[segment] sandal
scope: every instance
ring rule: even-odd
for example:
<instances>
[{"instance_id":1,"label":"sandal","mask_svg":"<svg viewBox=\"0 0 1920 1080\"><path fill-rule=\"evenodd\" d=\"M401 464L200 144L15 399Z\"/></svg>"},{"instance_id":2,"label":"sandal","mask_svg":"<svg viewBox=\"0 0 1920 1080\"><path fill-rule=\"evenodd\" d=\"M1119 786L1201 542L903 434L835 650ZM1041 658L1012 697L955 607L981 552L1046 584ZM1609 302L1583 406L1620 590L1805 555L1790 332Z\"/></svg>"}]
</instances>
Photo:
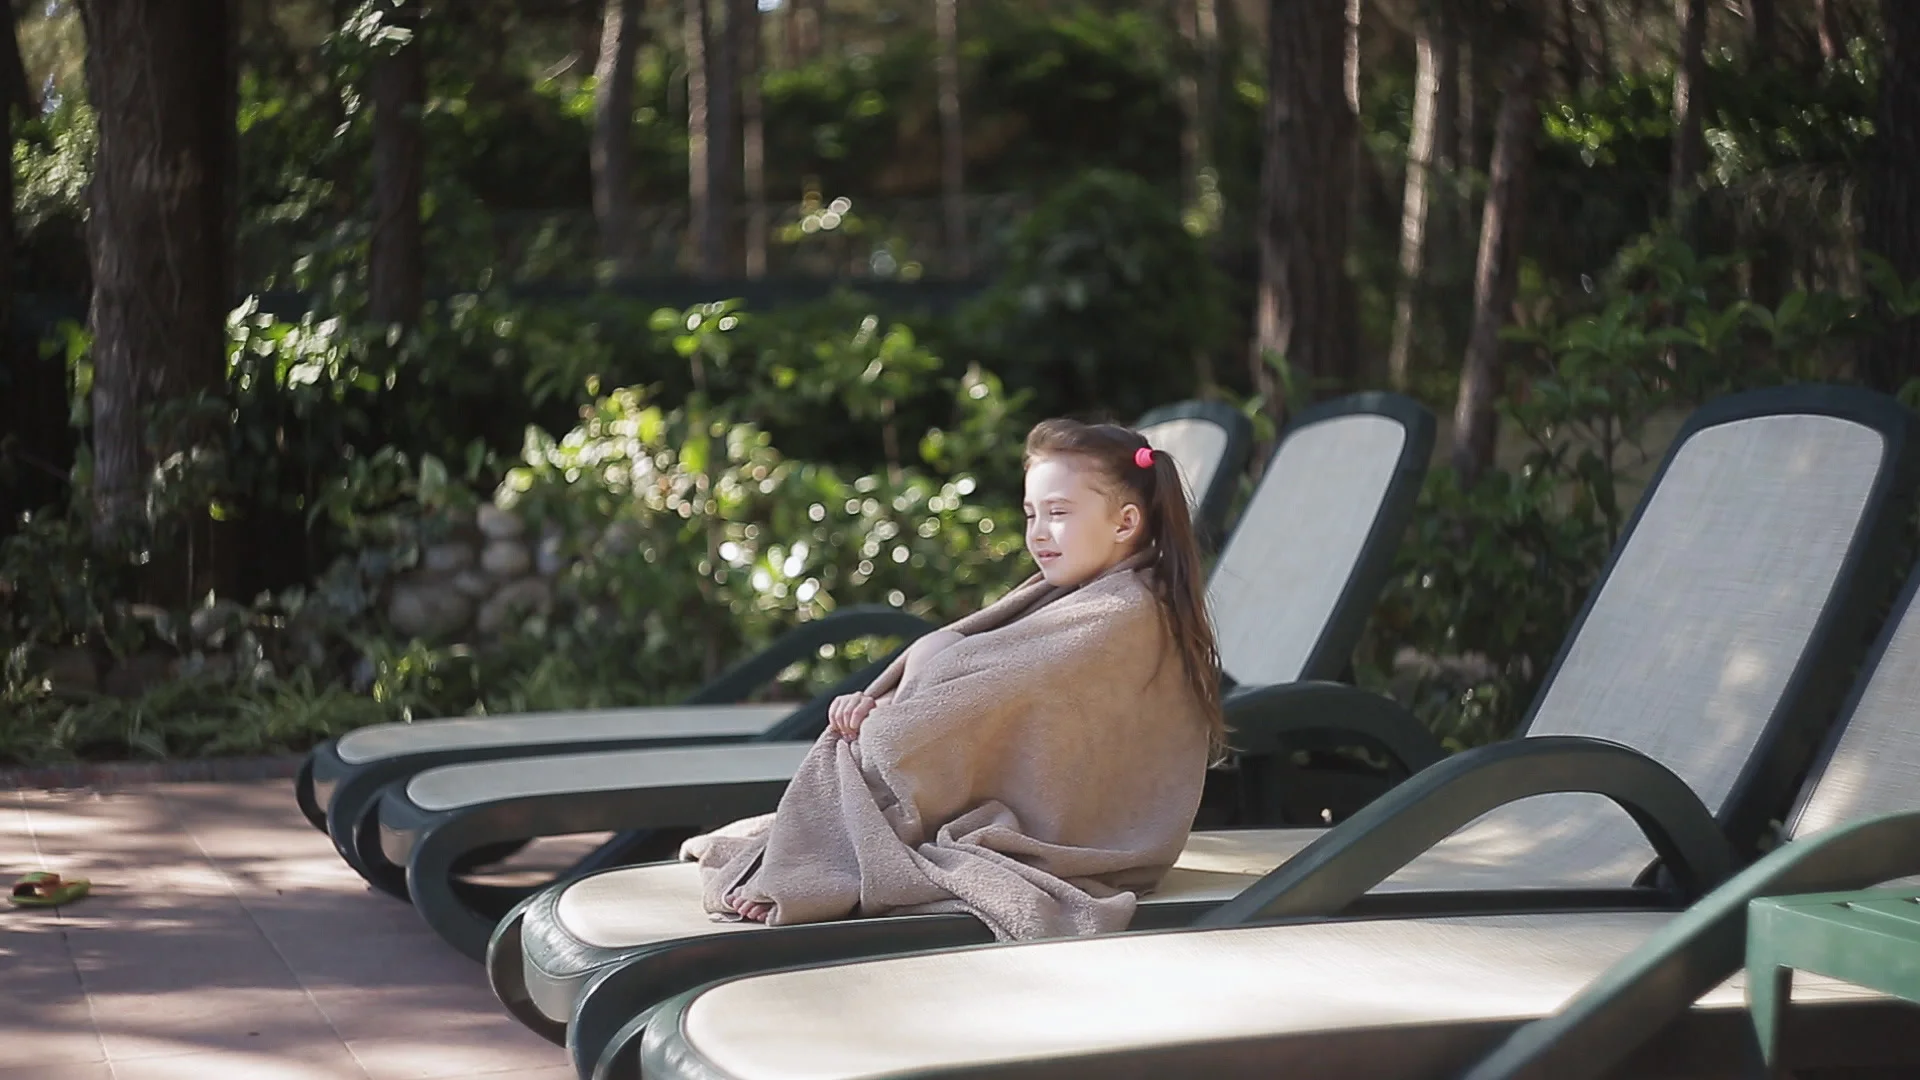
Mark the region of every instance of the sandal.
<instances>
[{"instance_id":1,"label":"sandal","mask_svg":"<svg viewBox=\"0 0 1920 1080\"><path fill-rule=\"evenodd\" d=\"M88 894L91 882L84 879L63 879L58 873L36 871L24 875L14 883L9 899L12 904L25 907L56 907L76 900Z\"/></svg>"}]
</instances>

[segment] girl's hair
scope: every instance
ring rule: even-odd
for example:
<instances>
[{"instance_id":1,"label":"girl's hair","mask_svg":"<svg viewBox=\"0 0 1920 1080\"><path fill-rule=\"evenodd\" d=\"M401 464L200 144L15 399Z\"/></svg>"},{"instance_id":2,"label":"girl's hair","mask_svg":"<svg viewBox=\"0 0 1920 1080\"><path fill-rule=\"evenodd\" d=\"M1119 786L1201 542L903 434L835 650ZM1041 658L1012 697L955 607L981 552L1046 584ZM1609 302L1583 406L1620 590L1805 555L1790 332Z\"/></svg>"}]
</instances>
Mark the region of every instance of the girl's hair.
<instances>
[{"instance_id":1,"label":"girl's hair","mask_svg":"<svg viewBox=\"0 0 1920 1080\"><path fill-rule=\"evenodd\" d=\"M1034 427L1027 438L1023 468L1042 458L1073 455L1093 465L1107 482L1108 491L1142 507L1147 541L1152 545L1154 580L1166 626L1179 651L1192 691L1203 705L1215 754L1225 750L1226 732L1220 698L1220 658L1207 610L1200 552L1181 478L1170 454L1152 449L1141 434L1116 424L1089 424L1067 419L1049 419ZM1140 465L1142 449L1151 453L1151 466Z\"/></svg>"}]
</instances>

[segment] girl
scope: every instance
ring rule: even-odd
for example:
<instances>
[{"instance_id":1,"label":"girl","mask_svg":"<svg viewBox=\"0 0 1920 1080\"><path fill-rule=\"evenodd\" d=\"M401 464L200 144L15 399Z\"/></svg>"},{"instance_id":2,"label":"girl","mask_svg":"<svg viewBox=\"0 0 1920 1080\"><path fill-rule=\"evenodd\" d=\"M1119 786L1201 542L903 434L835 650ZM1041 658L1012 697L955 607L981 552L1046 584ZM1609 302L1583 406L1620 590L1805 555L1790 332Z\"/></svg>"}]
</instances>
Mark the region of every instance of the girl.
<instances>
[{"instance_id":1,"label":"girl","mask_svg":"<svg viewBox=\"0 0 1920 1080\"><path fill-rule=\"evenodd\" d=\"M1198 803L1207 761L1224 742L1217 651L1206 614L1199 554L1175 462L1128 428L1050 419L1029 434L1025 457L1026 544L1039 572L997 603L920 639L867 690L832 702L828 729L803 763L777 812L689 842L705 871L709 911L781 924L886 912L962 910L983 918L1001 939L1120 929L1130 919L1136 895L1155 884L1180 851Z\"/></svg>"}]
</instances>

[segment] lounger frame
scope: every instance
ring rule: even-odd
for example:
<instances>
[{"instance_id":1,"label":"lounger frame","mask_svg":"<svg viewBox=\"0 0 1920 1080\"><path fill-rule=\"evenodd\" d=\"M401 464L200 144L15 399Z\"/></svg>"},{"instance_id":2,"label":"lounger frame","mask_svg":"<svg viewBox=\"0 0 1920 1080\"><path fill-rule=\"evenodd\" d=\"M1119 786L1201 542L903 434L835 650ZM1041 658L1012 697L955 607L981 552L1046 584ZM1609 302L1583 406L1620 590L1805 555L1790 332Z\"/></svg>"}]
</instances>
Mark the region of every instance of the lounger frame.
<instances>
[{"instance_id":1,"label":"lounger frame","mask_svg":"<svg viewBox=\"0 0 1920 1080\"><path fill-rule=\"evenodd\" d=\"M1717 820L1682 781L1660 765L1626 748L1598 740L1561 736L1520 738L1458 755L1387 793L1237 899L1199 916L1200 927L1344 917L1635 907L1674 908L1703 895L1758 846L1760 830L1787 798L1847 683L1871 616L1888 580L1916 481L1914 417L1887 398L1846 388L1794 387L1735 395L1696 411L1674 440L1676 449L1699 430L1731 421L1777 414L1823 414L1857 421L1884 434L1883 468L1867 498L1882 509L1865 517L1801 658L1764 729L1761 743ZM1424 849L1493 807L1551 791L1588 791L1607 796L1627 810L1663 858L1635 890L1365 894ZM640 1028L631 1018L660 1007L659 982L610 967L591 982L576 1007L569 1045L581 1075L626 1075ZM1598 587L1583 606L1520 728L1527 729L1593 607ZM694 946L709 961L762 944L767 934L758 932ZM942 947L909 944L891 927L876 931L873 946L856 955L870 957ZM1645 499L1628 523L1599 580L1605 580L1642 516ZM492 972L504 1000L515 983L503 956ZM545 1019L524 1000L508 1003L517 1016ZM929 942L959 932L924 921ZM675 944L647 948L650 968ZM1670 451L1648 487L1659 484L1674 456ZM766 972L743 955L733 966ZM630 1022L614 1025L623 1009Z\"/></svg>"}]
</instances>

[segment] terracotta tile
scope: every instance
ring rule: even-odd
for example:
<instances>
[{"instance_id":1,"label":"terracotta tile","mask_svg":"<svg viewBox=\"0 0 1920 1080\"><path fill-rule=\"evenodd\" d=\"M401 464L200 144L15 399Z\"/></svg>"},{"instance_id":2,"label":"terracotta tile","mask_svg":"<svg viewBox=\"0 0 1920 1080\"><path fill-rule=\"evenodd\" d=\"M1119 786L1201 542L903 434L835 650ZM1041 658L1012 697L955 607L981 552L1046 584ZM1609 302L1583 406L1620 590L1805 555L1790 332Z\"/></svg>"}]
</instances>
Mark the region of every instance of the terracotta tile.
<instances>
[{"instance_id":1,"label":"terracotta tile","mask_svg":"<svg viewBox=\"0 0 1920 1080\"><path fill-rule=\"evenodd\" d=\"M0 1068L0 1080L113 1080L112 1067L104 1061L90 1063L70 1062L18 1068Z\"/></svg>"},{"instance_id":2,"label":"terracotta tile","mask_svg":"<svg viewBox=\"0 0 1920 1080\"><path fill-rule=\"evenodd\" d=\"M305 1060L341 1047L341 1040L304 993L296 989L215 988L171 989L163 992L92 995L94 1020L108 1058L115 1063L143 1058L222 1051L254 1056L276 1055Z\"/></svg>"},{"instance_id":3,"label":"terracotta tile","mask_svg":"<svg viewBox=\"0 0 1920 1080\"><path fill-rule=\"evenodd\" d=\"M9 967L6 979L0 981L0 1016L9 1035L0 1039L0 1070L20 1068L43 1062L51 1064L86 1063L107 1060L102 1044L96 1033L88 1004L79 982L70 969L32 972L17 971Z\"/></svg>"},{"instance_id":4,"label":"terracotta tile","mask_svg":"<svg viewBox=\"0 0 1920 1080\"><path fill-rule=\"evenodd\" d=\"M406 1039L429 1033L438 1041L456 1045L473 1037L518 1039L520 1035L546 1046L510 1018L483 983L476 986L430 985L406 986L371 986L364 988L317 988L311 991L313 1000L335 1030L347 1041Z\"/></svg>"},{"instance_id":5,"label":"terracotta tile","mask_svg":"<svg viewBox=\"0 0 1920 1080\"><path fill-rule=\"evenodd\" d=\"M278 943L282 956L304 985L311 990L354 988L460 987L486 989L485 970L447 946L423 926L408 934L388 933L336 938L303 938Z\"/></svg>"},{"instance_id":6,"label":"terracotta tile","mask_svg":"<svg viewBox=\"0 0 1920 1080\"><path fill-rule=\"evenodd\" d=\"M493 999L480 968L447 949L407 904L374 892L337 858L328 840L299 817L289 783L161 785L119 791L0 794L0 859L92 877L97 895L59 912L0 919L1 1016L31 1018L31 1043L0 1035L0 1071L31 1065L36 1080L67 1075L51 1069L72 1064L75 1080L106 1078L109 1053L116 1080L174 1077L431 1077L455 1075L564 1079L568 1074L563 1053L517 1026ZM565 844L522 856L522 867L568 859Z\"/></svg>"},{"instance_id":7,"label":"terracotta tile","mask_svg":"<svg viewBox=\"0 0 1920 1080\"><path fill-rule=\"evenodd\" d=\"M113 1066L113 1080L277 1080L358 1080L366 1075L346 1047L336 1046L310 1057L291 1058L274 1052L217 1051L117 1062Z\"/></svg>"},{"instance_id":8,"label":"terracotta tile","mask_svg":"<svg viewBox=\"0 0 1920 1080\"><path fill-rule=\"evenodd\" d=\"M348 1046L371 1080L430 1080L442 1077L488 1075L565 1065L565 1051L525 1033L530 1042L480 1037L469 1031L458 1039L437 1030L430 1035L408 1038L350 1041Z\"/></svg>"},{"instance_id":9,"label":"terracotta tile","mask_svg":"<svg viewBox=\"0 0 1920 1080\"><path fill-rule=\"evenodd\" d=\"M166 970L182 978L204 976L216 977L234 972L288 976L288 969L268 939L248 923L237 919L238 925L208 926L198 921L184 921L168 925L102 925L71 930L66 939L75 965L92 990L97 988L96 977L135 967Z\"/></svg>"},{"instance_id":10,"label":"terracotta tile","mask_svg":"<svg viewBox=\"0 0 1920 1080\"><path fill-rule=\"evenodd\" d=\"M286 894L248 900L246 907L254 922L269 939L278 942L299 939L333 942L368 936L391 935L421 936L438 944L439 940L412 906L363 886L364 892L358 895L318 892L303 895L290 889Z\"/></svg>"}]
</instances>

